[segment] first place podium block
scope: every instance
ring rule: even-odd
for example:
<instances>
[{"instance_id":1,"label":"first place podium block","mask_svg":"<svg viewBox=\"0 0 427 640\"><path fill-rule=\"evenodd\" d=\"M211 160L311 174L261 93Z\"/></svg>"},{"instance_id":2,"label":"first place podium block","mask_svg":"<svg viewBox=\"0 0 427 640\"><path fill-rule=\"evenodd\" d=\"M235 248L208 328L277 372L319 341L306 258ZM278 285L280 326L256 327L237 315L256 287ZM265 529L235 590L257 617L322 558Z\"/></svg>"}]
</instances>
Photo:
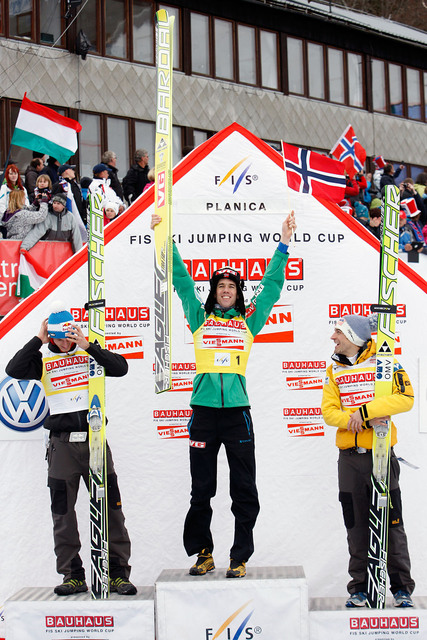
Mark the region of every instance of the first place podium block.
<instances>
[{"instance_id":1,"label":"first place podium block","mask_svg":"<svg viewBox=\"0 0 427 640\"><path fill-rule=\"evenodd\" d=\"M134 596L120 596L114 593L106 600L93 600L88 592L64 597L56 596L51 588L24 588L6 601L5 608L6 636L7 640L47 640L57 638L64 640L78 639L83 640L104 639L115 640L154 640L154 587L138 587L138 593Z\"/></svg>"},{"instance_id":2,"label":"first place podium block","mask_svg":"<svg viewBox=\"0 0 427 640\"><path fill-rule=\"evenodd\" d=\"M164 570L156 581L156 602L157 640L217 640L231 640L235 638L241 640L308 640L308 593L306 581L302 567L294 566L290 567L257 568L248 567L246 577L238 579L225 579L226 569L218 569L203 576L190 576L187 570Z\"/></svg>"}]
</instances>

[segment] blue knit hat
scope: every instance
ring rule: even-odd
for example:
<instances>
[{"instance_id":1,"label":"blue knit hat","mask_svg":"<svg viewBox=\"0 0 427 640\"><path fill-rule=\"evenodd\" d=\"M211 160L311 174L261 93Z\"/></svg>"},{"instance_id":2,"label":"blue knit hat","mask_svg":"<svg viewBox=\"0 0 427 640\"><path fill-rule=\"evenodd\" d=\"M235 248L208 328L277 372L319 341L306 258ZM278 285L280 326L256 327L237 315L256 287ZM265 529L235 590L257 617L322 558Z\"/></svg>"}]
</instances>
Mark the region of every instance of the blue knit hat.
<instances>
[{"instance_id":1,"label":"blue knit hat","mask_svg":"<svg viewBox=\"0 0 427 640\"><path fill-rule=\"evenodd\" d=\"M344 317L339 319L336 324L336 328L340 329L349 341L360 347L364 345L367 341L371 340L371 320L367 317L354 314L352 315L347 315Z\"/></svg>"},{"instance_id":2,"label":"blue knit hat","mask_svg":"<svg viewBox=\"0 0 427 640\"><path fill-rule=\"evenodd\" d=\"M69 311L64 309L59 309L51 312L48 318L48 336L51 338L62 339L67 338L66 333L68 333L70 329L70 326L74 321L73 317Z\"/></svg>"}]
</instances>

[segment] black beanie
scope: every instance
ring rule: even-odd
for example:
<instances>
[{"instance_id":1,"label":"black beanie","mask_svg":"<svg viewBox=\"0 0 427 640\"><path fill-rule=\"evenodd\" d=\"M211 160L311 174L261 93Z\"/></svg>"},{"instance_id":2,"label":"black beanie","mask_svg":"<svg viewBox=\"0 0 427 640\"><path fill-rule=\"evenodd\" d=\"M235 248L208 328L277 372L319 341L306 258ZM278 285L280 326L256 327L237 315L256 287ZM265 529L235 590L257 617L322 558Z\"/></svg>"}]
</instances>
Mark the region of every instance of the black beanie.
<instances>
[{"instance_id":1,"label":"black beanie","mask_svg":"<svg viewBox=\"0 0 427 640\"><path fill-rule=\"evenodd\" d=\"M229 278L231 280L236 284L237 290L237 299L234 308L238 310L243 317L245 317L246 310L244 302L243 287L244 289L244 281L242 280L238 271L230 267L225 267L215 271L210 280L210 291L204 306L205 306L205 311L209 316L216 303L216 297L215 297L217 285L220 280Z\"/></svg>"}]
</instances>

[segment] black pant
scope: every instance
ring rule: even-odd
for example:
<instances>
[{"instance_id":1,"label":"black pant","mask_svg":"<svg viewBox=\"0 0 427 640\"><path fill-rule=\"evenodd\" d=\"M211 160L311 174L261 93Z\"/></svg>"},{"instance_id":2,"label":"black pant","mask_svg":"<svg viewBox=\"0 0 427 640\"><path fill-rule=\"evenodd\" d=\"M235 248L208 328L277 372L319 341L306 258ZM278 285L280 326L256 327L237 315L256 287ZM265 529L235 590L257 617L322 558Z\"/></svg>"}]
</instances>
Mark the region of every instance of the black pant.
<instances>
[{"instance_id":1,"label":"black pant","mask_svg":"<svg viewBox=\"0 0 427 640\"><path fill-rule=\"evenodd\" d=\"M367 574L369 539L369 519L371 488L372 462L372 455L370 451L360 454L345 450L340 452L338 463L339 497L342 506L344 521L347 531L348 546L350 555L349 566L349 572L351 579L347 586L349 594L360 591L367 591ZM389 514L389 525L387 566L390 582L390 589L392 593L402 589L412 593L415 585L410 572L411 567L405 530L403 525L401 497L399 483L400 467L396 457L392 451L390 462L390 494L391 506Z\"/></svg>"},{"instance_id":2,"label":"black pant","mask_svg":"<svg viewBox=\"0 0 427 640\"><path fill-rule=\"evenodd\" d=\"M230 551L230 557L238 561L247 561L254 551L253 530L259 510L258 495L255 480L255 468L254 437L250 412L248 407L227 408L219 409L201 406L194 406L192 416L188 425L190 442L190 466L192 481L190 508L186 517L184 528L184 546L189 556L198 553L205 547L212 551L214 546L210 526L212 515L210 500L216 494L217 482L217 457L221 444L224 444L230 471L230 494L232 501L231 510L235 518L234 541Z\"/></svg>"}]
</instances>

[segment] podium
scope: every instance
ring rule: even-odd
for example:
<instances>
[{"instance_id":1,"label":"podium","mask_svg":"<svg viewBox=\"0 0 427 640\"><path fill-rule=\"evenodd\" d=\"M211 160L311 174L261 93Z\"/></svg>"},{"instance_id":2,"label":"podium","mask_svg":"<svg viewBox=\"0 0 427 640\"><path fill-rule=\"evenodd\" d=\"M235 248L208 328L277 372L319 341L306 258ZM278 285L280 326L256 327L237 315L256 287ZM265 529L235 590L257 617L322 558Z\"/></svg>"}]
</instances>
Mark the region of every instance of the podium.
<instances>
[{"instance_id":1,"label":"podium","mask_svg":"<svg viewBox=\"0 0 427 640\"><path fill-rule=\"evenodd\" d=\"M156 640L228 640L234 638L241 640L252 640L256 638L267 640L308 640L308 590L303 570L301 566L258 568L248 566L246 578L240 579L225 579L226 568L218 568L204 576L190 576L187 570L166 570L161 573L155 584L156 616Z\"/></svg>"},{"instance_id":2,"label":"podium","mask_svg":"<svg viewBox=\"0 0 427 640\"><path fill-rule=\"evenodd\" d=\"M366 607L350 608L345 607L346 597L340 598L314 598L309 601L310 640L351 640L369 638L373 640L396 640L401 637L416 638L423 640L427 637L427 597L413 597L414 608L395 608L392 604L391 594L384 609L370 609Z\"/></svg>"},{"instance_id":3,"label":"podium","mask_svg":"<svg viewBox=\"0 0 427 640\"><path fill-rule=\"evenodd\" d=\"M332 598L308 598L308 590L303 568L299 566L259 568L249 566L244 579L225 579L226 568L219 568L204 576L190 576L187 569L162 571L153 587L139 587L137 596L123 596L113 593L108 600L92 600L89 593L64 597L56 596L51 588L24 588L5 602L6 640L42 640L57 638L64 640L91 640L95 638L117 640L362 640L396 640L403 636L420 640L427 639L427 597L417 596L413 598L414 608L395 608L389 595L386 609L345 608L346 597Z\"/></svg>"},{"instance_id":4,"label":"podium","mask_svg":"<svg viewBox=\"0 0 427 640\"><path fill-rule=\"evenodd\" d=\"M52 588L24 588L7 600L5 604L6 640L45 640L51 638L88 640L86 639L135 640L154 640L154 587L138 587L138 593L134 596L120 596L114 593L107 600L92 600L90 593L81 593L65 597L55 595Z\"/></svg>"}]
</instances>

